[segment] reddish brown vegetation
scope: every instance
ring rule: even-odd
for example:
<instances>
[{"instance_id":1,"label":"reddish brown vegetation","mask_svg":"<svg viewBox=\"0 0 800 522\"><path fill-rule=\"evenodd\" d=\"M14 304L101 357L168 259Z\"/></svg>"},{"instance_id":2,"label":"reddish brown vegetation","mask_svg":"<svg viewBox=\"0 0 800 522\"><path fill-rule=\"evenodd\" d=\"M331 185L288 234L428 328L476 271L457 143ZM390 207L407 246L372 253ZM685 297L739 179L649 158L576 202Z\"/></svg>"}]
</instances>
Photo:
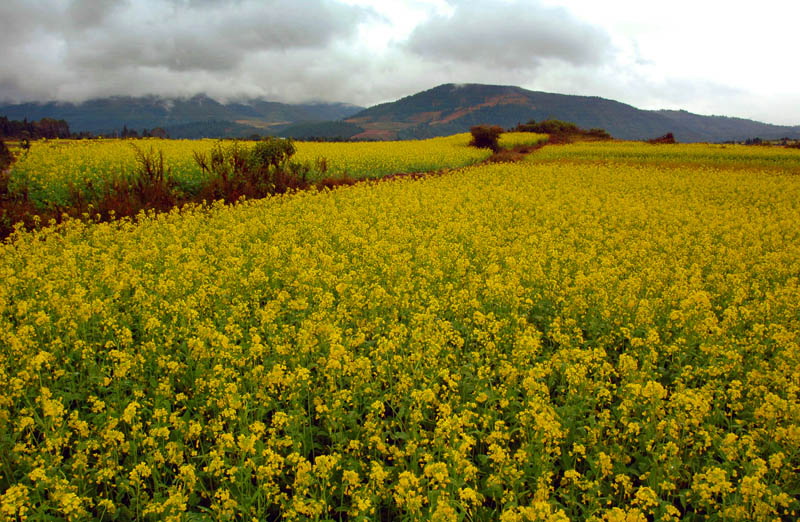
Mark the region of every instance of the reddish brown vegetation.
<instances>
[{"instance_id":1,"label":"reddish brown vegetation","mask_svg":"<svg viewBox=\"0 0 800 522\"><path fill-rule=\"evenodd\" d=\"M662 136L648 140L647 139L647 143L654 144L673 144L677 143L674 137L673 133L670 132Z\"/></svg>"},{"instance_id":2,"label":"reddish brown vegetation","mask_svg":"<svg viewBox=\"0 0 800 522\"><path fill-rule=\"evenodd\" d=\"M79 190L73 191L70 205L48 209L37 208L28 198L26 193L10 193L8 189L9 169L0 169L0 239L8 237L16 228L32 230L47 225L62 222L65 218L88 219L95 221L108 221L125 217L135 217L143 211L164 212L191 203L202 203L221 200L231 204L243 198L256 199L273 194L317 188L321 190L353 185L365 181L387 181L404 178L416 179L446 173L448 169L426 172L398 173L375 180L355 179L346 174L333 177L324 177L315 184L307 180L309 166L288 163L284 160L269 161L254 165L236 145L226 149L218 149L207 157L196 155L196 161L209 175L207 181L195 195L182 194L171 182L161 153L137 150L137 170L134 176L117 180L104 190L98 199L88 201ZM521 145L505 150L498 149L484 162L489 163L519 161L527 154L541 148L544 143L533 145ZM325 176L328 163L322 158L313 167ZM503 129L490 127L492 133Z\"/></svg>"},{"instance_id":3,"label":"reddish brown vegetation","mask_svg":"<svg viewBox=\"0 0 800 522\"><path fill-rule=\"evenodd\" d=\"M9 192L9 169L0 169L0 238L8 237L16 227L31 229L47 224L60 222L65 218L88 218L99 221L106 221L124 217L133 217L144 211L166 211L191 203L200 203L221 200L231 203L244 198L251 199L313 187L306 177L311 167L297 164L289 164L288 159L295 149L289 140L264 140L248 151L235 144L226 148L218 147L208 156L196 155L195 159L207 175L206 181L195 194L182 193L171 180L162 153L151 150L147 152L136 148L137 170L132 176L116 179L95 198L89 201L81 190L72 190L69 205L43 209L36 207L24 192ZM348 177L331 181L325 180L317 185L321 188L351 183ZM316 168L324 173L328 168L323 160Z\"/></svg>"},{"instance_id":4,"label":"reddish brown vegetation","mask_svg":"<svg viewBox=\"0 0 800 522\"><path fill-rule=\"evenodd\" d=\"M10 150L6 145L4 141L0 140L0 172L1 172L8 168L13 160L13 157Z\"/></svg>"},{"instance_id":5,"label":"reddish brown vegetation","mask_svg":"<svg viewBox=\"0 0 800 522\"><path fill-rule=\"evenodd\" d=\"M549 142L541 142L534 145L519 145L509 149L501 149L494 153L483 162L488 163L494 163L515 162L520 161L525 158L526 155L535 151L543 147L543 146Z\"/></svg>"},{"instance_id":6,"label":"reddish brown vegetation","mask_svg":"<svg viewBox=\"0 0 800 522\"><path fill-rule=\"evenodd\" d=\"M430 122L435 120L441 116L442 111L430 111L428 112L424 112L414 115L409 118L411 122L418 123L425 123Z\"/></svg>"},{"instance_id":7,"label":"reddish brown vegetation","mask_svg":"<svg viewBox=\"0 0 800 522\"><path fill-rule=\"evenodd\" d=\"M396 138L396 133L390 130L380 129L368 129L364 131L351 137L350 139L355 140L390 140Z\"/></svg>"},{"instance_id":8,"label":"reddish brown vegetation","mask_svg":"<svg viewBox=\"0 0 800 522\"><path fill-rule=\"evenodd\" d=\"M478 111L483 108L494 107L500 105L525 105L529 104L529 99L525 96L521 94L501 94L487 99L482 103L473 106L461 108L441 119L431 122L432 125L448 123L471 113Z\"/></svg>"},{"instance_id":9,"label":"reddish brown vegetation","mask_svg":"<svg viewBox=\"0 0 800 522\"><path fill-rule=\"evenodd\" d=\"M540 133L549 135L548 144L560 144L571 143L575 141L602 141L611 140L612 136L606 131L600 128L594 128L587 130L580 128L576 124L559 120L549 119L538 123L532 120L525 124L519 125L512 130L519 132L529 132Z\"/></svg>"},{"instance_id":10,"label":"reddish brown vegetation","mask_svg":"<svg viewBox=\"0 0 800 522\"><path fill-rule=\"evenodd\" d=\"M324 178L316 184L317 188L322 189L332 189L336 187L353 185L359 182L365 180L358 180L346 174L338 177L332 177Z\"/></svg>"},{"instance_id":11,"label":"reddish brown vegetation","mask_svg":"<svg viewBox=\"0 0 800 522\"><path fill-rule=\"evenodd\" d=\"M470 128L472 139L469 145L480 148L489 148L495 153L500 150L499 143L499 137L503 130L500 126L478 125Z\"/></svg>"}]
</instances>

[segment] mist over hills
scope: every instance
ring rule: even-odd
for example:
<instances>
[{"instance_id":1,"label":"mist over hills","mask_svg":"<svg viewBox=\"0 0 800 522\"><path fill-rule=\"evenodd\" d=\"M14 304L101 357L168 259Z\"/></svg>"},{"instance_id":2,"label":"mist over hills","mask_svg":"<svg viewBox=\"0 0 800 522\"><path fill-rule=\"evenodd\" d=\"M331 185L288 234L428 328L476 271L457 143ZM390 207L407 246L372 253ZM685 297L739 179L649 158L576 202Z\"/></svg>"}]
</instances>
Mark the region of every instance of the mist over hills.
<instances>
[{"instance_id":1,"label":"mist over hills","mask_svg":"<svg viewBox=\"0 0 800 522\"><path fill-rule=\"evenodd\" d=\"M552 118L573 122L584 128L605 128L614 138L639 140L651 138L671 132L682 142L743 140L756 137L764 139L800 138L800 126L779 126L741 118L699 115L684 111L664 110L642 110L623 103L598 97L569 95L533 91L513 86L473 84L446 84L393 101L366 108L344 103L287 104L262 100L222 103L202 94L191 98L131 97L115 97L91 100L78 104L51 102L0 106L0 114L12 119L38 120L45 117L66 120L73 132L106 133L121 129L165 128L173 138L240 137L258 133L302 138L315 137L331 139L409 139L433 137L468 131L473 124L492 124L508 128L533 120L540 121Z\"/></svg>"},{"instance_id":2,"label":"mist over hills","mask_svg":"<svg viewBox=\"0 0 800 522\"><path fill-rule=\"evenodd\" d=\"M190 98L166 98L154 96L140 97L115 97L94 99L79 103L48 102L44 103L30 103L0 106L0 114L14 120L50 118L67 120L72 132L86 131L97 134L112 132L126 127L137 130L164 127L174 137L216 137L243 136L254 133L272 134L293 123L340 120L359 112L363 107L342 103L323 103L287 104L256 99L224 104L201 94Z\"/></svg>"}]
</instances>

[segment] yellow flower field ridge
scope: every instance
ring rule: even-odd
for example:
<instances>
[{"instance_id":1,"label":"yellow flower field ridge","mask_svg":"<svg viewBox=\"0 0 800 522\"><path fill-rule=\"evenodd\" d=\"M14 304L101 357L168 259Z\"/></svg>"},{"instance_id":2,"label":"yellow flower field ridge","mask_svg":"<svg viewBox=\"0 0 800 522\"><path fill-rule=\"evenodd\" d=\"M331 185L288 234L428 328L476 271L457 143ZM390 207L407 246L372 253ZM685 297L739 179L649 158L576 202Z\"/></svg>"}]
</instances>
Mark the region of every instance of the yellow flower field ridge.
<instances>
[{"instance_id":1,"label":"yellow flower field ridge","mask_svg":"<svg viewBox=\"0 0 800 522\"><path fill-rule=\"evenodd\" d=\"M557 147L546 147L537 156L538 161L604 162L621 162L643 166L655 164L661 166L684 167L690 166L706 168L736 168L757 171L776 171L800 173L800 154L796 148L769 146L751 146L732 144L708 144L702 143L654 145L640 142L622 142L601 141L597 142L580 142Z\"/></svg>"},{"instance_id":2,"label":"yellow flower field ridge","mask_svg":"<svg viewBox=\"0 0 800 522\"><path fill-rule=\"evenodd\" d=\"M217 205L94 225L73 221L39 231L17 233L0 247L0 494L0 518L15 519L284 520L793 520L800 511L800 177L773 169L766 175L737 167L544 161L536 153L523 162L470 167L439 176L285 195L229 206Z\"/></svg>"},{"instance_id":3,"label":"yellow flower field ridge","mask_svg":"<svg viewBox=\"0 0 800 522\"><path fill-rule=\"evenodd\" d=\"M114 179L129 175L136 169L136 148L145 152L152 150L163 153L168 176L185 192L192 193L198 189L206 176L194 159L194 152L206 154L220 142L216 140L173 140L151 139L141 140L104 139L100 140L57 140L34 142L29 152L23 155L12 167L10 186L11 192L25 192L40 207L69 204L72 190L82 193L91 201ZM321 176L320 168L325 168L328 175L337 176L348 175L356 179L375 178L402 172L422 172L470 165L487 158L492 151L467 146L471 138L469 132L452 136L416 141L327 143L323 142L299 142L294 160L311 166L313 178ZM505 133L500 142L501 146L510 148L516 145L532 145L546 140L546 135L527 133ZM246 147L250 147L256 142L239 142Z\"/></svg>"}]
</instances>

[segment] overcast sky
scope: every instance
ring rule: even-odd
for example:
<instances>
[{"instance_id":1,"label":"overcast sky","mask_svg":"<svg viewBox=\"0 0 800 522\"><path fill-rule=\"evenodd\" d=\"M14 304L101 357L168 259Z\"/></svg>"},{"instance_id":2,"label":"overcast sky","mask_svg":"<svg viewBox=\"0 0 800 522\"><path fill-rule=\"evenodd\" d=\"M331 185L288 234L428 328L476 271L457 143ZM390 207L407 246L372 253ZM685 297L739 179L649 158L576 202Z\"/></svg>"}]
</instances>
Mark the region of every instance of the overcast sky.
<instances>
[{"instance_id":1,"label":"overcast sky","mask_svg":"<svg viewBox=\"0 0 800 522\"><path fill-rule=\"evenodd\" d=\"M77 101L109 95L143 95L186 96L203 92L222 100L256 96L278 101L343 101L365 106L392 100L447 82L509 84L542 91L601 96L648 109L682 108L699 113L746 117L774 123L800 125L800 69L797 65L800 1L676 0L655 2L636 0L292 0L0 0L0 101Z\"/></svg>"}]
</instances>

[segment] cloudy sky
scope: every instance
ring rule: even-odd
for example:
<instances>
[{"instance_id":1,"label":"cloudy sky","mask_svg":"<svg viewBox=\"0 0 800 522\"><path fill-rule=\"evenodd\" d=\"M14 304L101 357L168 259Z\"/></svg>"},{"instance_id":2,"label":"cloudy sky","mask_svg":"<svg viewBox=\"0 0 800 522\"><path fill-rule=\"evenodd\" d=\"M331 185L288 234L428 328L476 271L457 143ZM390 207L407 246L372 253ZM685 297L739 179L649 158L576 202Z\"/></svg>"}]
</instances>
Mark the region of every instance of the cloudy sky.
<instances>
[{"instance_id":1,"label":"cloudy sky","mask_svg":"<svg viewBox=\"0 0 800 522\"><path fill-rule=\"evenodd\" d=\"M655 2L636 0L290 0L0 0L0 101L77 100L110 95L144 95L185 96L204 92L221 100L258 96L279 101L342 101L366 106L408 95L446 82L512 84L535 90L606 97L647 109L682 108L699 113L746 117L779 124L800 124L800 69L797 65L800 1L776 0L760 3L731 0L675 0Z\"/></svg>"}]
</instances>

